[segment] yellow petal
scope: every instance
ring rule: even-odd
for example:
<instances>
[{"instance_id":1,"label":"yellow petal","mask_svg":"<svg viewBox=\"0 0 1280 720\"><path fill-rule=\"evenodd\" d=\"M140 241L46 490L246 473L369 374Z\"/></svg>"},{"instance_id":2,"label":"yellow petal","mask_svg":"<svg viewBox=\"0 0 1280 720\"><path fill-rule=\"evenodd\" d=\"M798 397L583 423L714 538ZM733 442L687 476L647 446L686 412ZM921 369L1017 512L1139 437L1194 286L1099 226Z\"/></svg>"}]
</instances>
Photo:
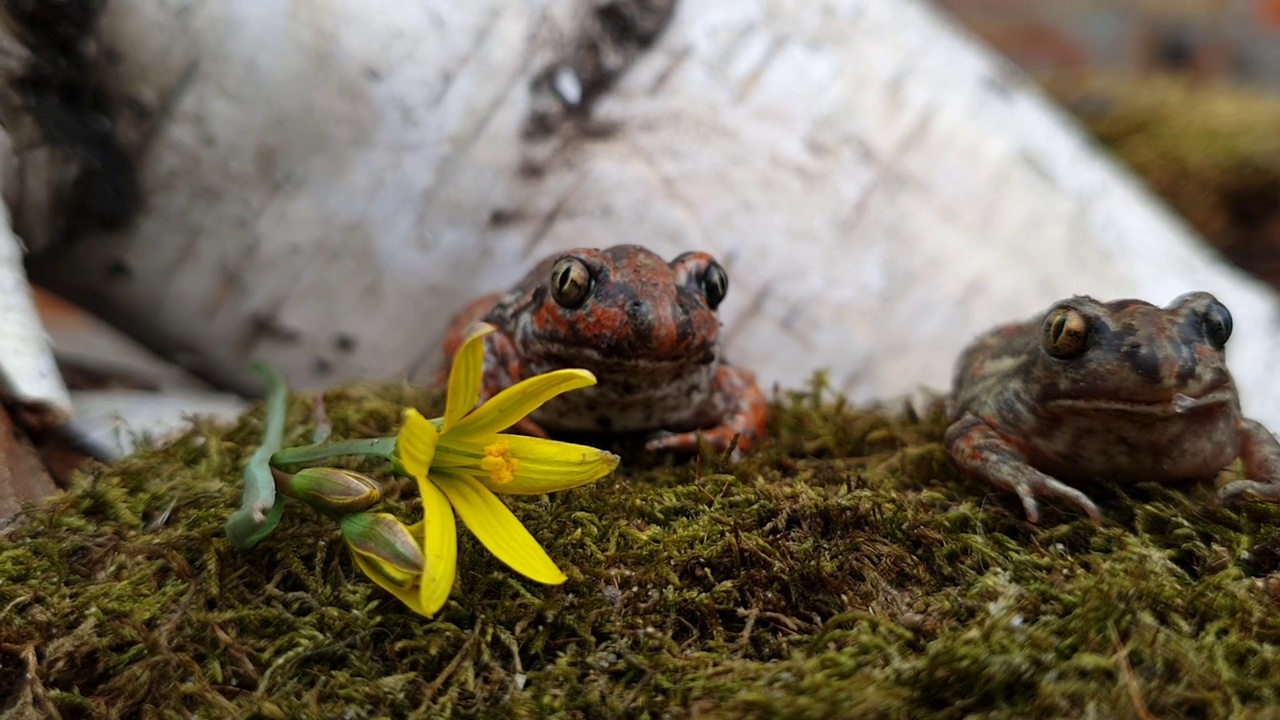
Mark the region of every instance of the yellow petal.
<instances>
[{"instance_id":1,"label":"yellow petal","mask_svg":"<svg viewBox=\"0 0 1280 720\"><path fill-rule=\"evenodd\" d=\"M449 500L432 481L419 482L423 505L424 518L422 522L410 527L412 533L422 532L425 565L421 580L420 597L421 613L429 616L434 615L445 603L453 587L457 564L457 531L454 513Z\"/></svg>"},{"instance_id":2,"label":"yellow petal","mask_svg":"<svg viewBox=\"0 0 1280 720\"><path fill-rule=\"evenodd\" d=\"M474 323L469 327L467 336L454 357L449 376L445 414L443 420L443 432L447 432L464 416L474 408L479 400L483 376L484 345L483 337L495 330L494 326L484 323Z\"/></svg>"},{"instance_id":3,"label":"yellow petal","mask_svg":"<svg viewBox=\"0 0 1280 720\"><path fill-rule=\"evenodd\" d=\"M424 612L420 599L419 587L411 584L407 587L397 584L392 575L384 574L377 561L353 552L352 557L358 568L376 584L393 595L416 613L430 617L432 613Z\"/></svg>"},{"instance_id":4,"label":"yellow petal","mask_svg":"<svg viewBox=\"0 0 1280 720\"><path fill-rule=\"evenodd\" d=\"M446 467L453 473L464 473L475 478L488 489L498 493L527 495L555 492L583 485L608 475L618 465L619 456L588 446L525 436L495 434L484 439L488 442L458 440L453 436L443 437L439 445L434 463L435 473ZM495 483L491 473L481 467L487 451L495 443L505 444L517 464L510 482Z\"/></svg>"},{"instance_id":5,"label":"yellow petal","mask_svg":"<svg viewBox=\"0 0 1280 720\"><path fill-rule=\"evenodd\" d=\"M528 378L502 391L477 408L451 428L450 433L464 439L477 439L506 429L545 403L564 392L594 385L596 380L593 374L584 369L561 369Z\"/></svg>"},{"instance_id":6,"label":"yellow petal","mask_svg":"<svg viewBox=\"0 0 1280 720\"><path fill-rule=\"evenodd\" d=\"M500 560L516 571L538 582L546 584L560 584L567 579L529 532L500 500L473 478L451 472L437 472L433 479L444 493L470 531Z\"/></svg>"},{"instance_id":7,"label":"yellow petal","mask_svg":"<svg viewBox=\"0 0 1280 720\"><path fill-rule=\"evenodd\" d=\"M426 477L434 457L439 439L439 434L434 425L415 409L409 408L404 411L404 421L396 440L397 455L406 472L420 481Z\"/></svg>"}]
</instances>

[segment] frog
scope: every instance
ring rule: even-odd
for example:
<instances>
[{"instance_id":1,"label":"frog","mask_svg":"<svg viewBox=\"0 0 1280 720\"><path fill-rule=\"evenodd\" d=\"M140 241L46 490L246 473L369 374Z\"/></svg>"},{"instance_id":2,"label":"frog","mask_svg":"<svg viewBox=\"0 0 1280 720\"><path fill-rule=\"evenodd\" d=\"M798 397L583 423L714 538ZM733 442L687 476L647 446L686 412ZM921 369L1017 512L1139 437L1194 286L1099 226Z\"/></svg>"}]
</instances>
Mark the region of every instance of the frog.
<instances>
[{"instance_id":1,"label":"frog","mask_svg":"<svg viewBox=\"0 0 1280 720\"><path fill-rule=\"evenodd\" d=\"M1173 486L1211 480L1239 458L1246 478L1227 483L1216 492L1219 502L1232 503L1248 498L1280 503L1280 441L1259 422L1243 417L1237 389L1226 364L1225 347L1234 327L1231 313L1213 294L1201 291L1180 295L1164 308L1134 298L1105 302L1079 295L1063 300L1032 320L1001 326L980 335L962 353L956 363L944 442L949 455L962 470L1020 498L1027 520L1039 523L1039 499L1052 499L1083 511L1096 525L1103 522L1098 507L1079 485L1100 482L1119 484L1149 482Z\"/></svg>"},{"instance_id":2,"label":"frog","mask_svg":"<svg viewBox=\"0 0 1280 720\"><path fill-rule=\"evenodd\" d=\"M561 368L582 368L594 373L598 384L554 398L515 428L532 436L641 434L649 451L697 452L701 438L716 450L738 455L759 445L767 426L769 404L752 371L724 361L718 310L728 291L728 272L709 252L686 251L668 262L642 245L624 244L601 249L582 247L553 254L535 265L511 290L475 299L455 316L446 334L445 355L452 358L473 322L483 321L497 328L484 337L485 357L482 400L526 378Z\"/></svg>"}]
</instances>

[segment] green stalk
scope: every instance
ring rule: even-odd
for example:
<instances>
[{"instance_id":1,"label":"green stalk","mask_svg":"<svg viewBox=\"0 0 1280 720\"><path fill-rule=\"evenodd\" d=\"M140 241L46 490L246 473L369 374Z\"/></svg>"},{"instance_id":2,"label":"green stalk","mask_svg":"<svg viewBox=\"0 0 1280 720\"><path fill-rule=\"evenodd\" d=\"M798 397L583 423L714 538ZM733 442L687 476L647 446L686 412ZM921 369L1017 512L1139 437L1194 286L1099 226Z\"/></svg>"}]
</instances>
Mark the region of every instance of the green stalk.
<instances>
[{"instance_id":1,"label":"green stalk","mask_svg":"<svg viewBox=\"0 0 1280 720\"><path fill-rule=\"evenodd\" d=\"M232 545L239 549L251 548L272 531L281 518L283 510L283 497L277 495L273 476L269 465L271 457L281 448L288 405L288 386L276 372L264 364L255 364L252 369L263 378L268 388L265 430L261 446L251 457L244 470L244 489L240 508L233 513L225 524L225 531Z\"/></svg>"},{"instance_id":2,"label":"green stalk","mask_svg":"<svg viewBox=\"0 0 1280 720\"><path fill-rule=\"evenodd\" d=\"M287 448L274 452L270 457L270 465L277 467L282 466L315 462L341 456L377 456L390 459L396 448L396 437L357 439L319 443L311 445Z\"/></svg>"}]
</instances>

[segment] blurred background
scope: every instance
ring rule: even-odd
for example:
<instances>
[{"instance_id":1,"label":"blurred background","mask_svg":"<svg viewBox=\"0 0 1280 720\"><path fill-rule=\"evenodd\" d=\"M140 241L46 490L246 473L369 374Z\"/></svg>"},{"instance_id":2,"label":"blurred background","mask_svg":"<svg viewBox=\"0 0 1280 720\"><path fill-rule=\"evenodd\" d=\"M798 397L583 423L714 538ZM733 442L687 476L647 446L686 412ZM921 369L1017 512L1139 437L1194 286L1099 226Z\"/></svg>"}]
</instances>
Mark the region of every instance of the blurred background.
<instances>
[{"instance_id":1,"label":"blurred background","mask_svg":"<svg viewBox=\"0 0 1280 720\"><path fill-rule=\"evenodd\" d=\"M195 413L232 417L248 404L240 376L250 357L268 357L301 386L318 387L356 377L403 378L411 364L433 363L442 297L456 309L463 293L500 288L522 273L531 247L571 247L585 237L625 241L623 227L670 255L693 240L722 255L739 294L726 305L730 350L772 380L793 384L813 368L847 364L836 386L862 400L944 383L956 347L991 322L990 309L1016 307L1020 315L1065 292L1125 293L1217 283L1156 222L1156 244L1083 282L1058 269L1087 267L1143 232L1086 207L1114 189L1081 164L1071 133L1040 116L1039 101L1008 103L945 93L948 70L1014 99L1045 93L1072 116L1228 261L1277 288L1280 276L1280 0L906 0L889 4L827 2L811 12L780 3L548 2L545 17L484 23L457 9L425 24L442 35L402 39L358 11L276 16L248 5L192 2L154 19L121 3L82 2L11 3L36 71L13 81L6 126L20 137L29 119L79 162L69 214L43 186L57 187L63 166L22 174L14 224L31 252L32 279L70 289L84 307L129 326L129 334L41 288L35 304L76 410L69 427L15 413L55 482L91 457L111 458L131 449L135 433L163 436ZM278 288L234 278L282 257L307 268L327 262L349 283L302 310ZM1037 180L1026 209L998 228L959 215L972 201L947 195L956 184L998 181L1025 188ZM476 77L512 72L513 103L448 103L459 86L436 53L483 58ZM202 259L219 274L158 296L127 289L129 281L170 280L168 265ZM968 243L959 264L930 250L919 253L924 283L895 264L896 244L935 236L938 247ZM637 179L699 199L664 216L659 201L617 201ZM991 235L1039 243L1043 215L1068 246L1057 255L982 246ZM898 93L938 98L933 130L954 146L930 145ZM1271 347L1258 343L1239 352L1255 385L1270 377ZM1274 320L1274 297L1239 292L1242 316ZM212 62L228 57L231 68L211 102L197 91ZM909 57L955 39L954 56L912 65ZM830 222L794 200L829 191ZM28 168L42 168L47 145L18 142ZM912 225L921 207L941 198L937 225ZM414 277L436 265L453 270L419 288ZM773 246L741 240L747 229L780 238ZM805 118L801 110L831 96L843 101ZM684 147L722 159L700 168ZM465 154L436 157L433 141L449 150L467 142ZM527 54L504 66L500 53L510 46ZM16 496L39 496L51 488L46 479ZM976 39L1004 57L993 69ZM152 88L136 88L145 70L162 79ZM271 180L261 202L252 183L258 175ZM462 179L440 193L429 184L442 177ZM577 89L551 70L574 67ZM1042 90L997 66L1020 67ZM147 312L169 324L138 330ZM386 135L390 151L360 155ZM433 179L414 189L416 163ZM572 188L575 197L541 195L548 188ZM385 264L379 273L361 265L374 254ZM226 238L252 238L240 255ZM911 286L907 302L883 288ZM885 326L922 334L895 340ZM310 101L329 95L343 100L329 108ZM999 203L1005 191L994 185L984 200ZM265 139L242 148L231 143L256 134ZM937 166L944 181L934 187L926 169ZM612 21L633 22L622 41ZM146 234L172 240L148 250ZM727 201L697 183L721 184ZM447 47L472 32L478 44ZM837 323L821 312L848 307ZM203 227L192 208L216 217ZM281 90L307 88L298 102ZM957 297L974 305L947 311Z\"/></svg>"},{"instance_id":2,"label":"blurred background","mask_svg":"<svg viewBox=\"0 0 1280 720\"><path fill-rule=\"evenodd\" d=\"M1280 28L1280 2L1271 0L1032 0L934 0L963 25L1035 76L1042 77L1073 71L1136 74L1172 71L1211 81L1242 83L1262 88L1280 88L1280 45L1276 41Z\"/></svg>"},{"instance_id":3,"label":"blurred background","mask_svg":"<svg viewBox=\"0 0 1280 720\"><path fill-rule=\"evenodd\" d=\"M1037 79L1071 112L1231 261L1280 288L1280 0L936 0L954 19Z\"/></svg>"}]
</instances>

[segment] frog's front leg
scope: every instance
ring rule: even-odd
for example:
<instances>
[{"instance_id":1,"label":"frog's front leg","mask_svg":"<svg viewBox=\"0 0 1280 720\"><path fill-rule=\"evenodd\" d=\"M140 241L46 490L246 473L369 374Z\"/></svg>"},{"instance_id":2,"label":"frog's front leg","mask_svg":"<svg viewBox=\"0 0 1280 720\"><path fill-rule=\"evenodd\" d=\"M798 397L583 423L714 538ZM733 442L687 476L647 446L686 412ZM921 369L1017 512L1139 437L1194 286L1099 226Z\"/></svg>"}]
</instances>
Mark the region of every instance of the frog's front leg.
<instances>
[{"instance_id":1,"label":"frog's front leg","mask_svg":"<svg viewBox=\"0 0 1280 720\"><path fill-rule=\"evenodd\" d=\"M945 437L946 450L962 470L983 479L999 488L1016 493L1020 498L1028 520L1036 524L1039 519L1037 498L1054 498L1082 509L1095 524L1101 524L1102 518L1097 507L1086 494L1030 466L1025 456L979 417L970 413L963 416L948 428Z\"/></svg>"},{"instance_id":2,"label":"frog's front leg","mask_svg":"<svg viewBox=\"0 0 1280 720\"><path fill-rule=\"evenodd\" d=\"M754 373L743 368L722 366L718 371L712 387L709 416L718 419L718 424L702 430L678 433L662 433L646 442L646 449L651 451L672 450L687 452L697 452L699 434L719 452L729 448L737 437L735 453L750 450L763 438L767 425L769 409L768 399L758 385Z\"/></svg>"},{"instance_id":3,"label":"frog's front leg","mask_svg":"<svg viewBox=\"0 0 1280 720\"><path fill-rule=\"evenodd\" d=\"M1280 503L1280 443L1273 434L1257 421L1244 419L1241 426L1242 435L1240 456L1246 477L1250 479L1231 482L1221 488L1217 495L1220 502L1229 503L1252 499L1273 503Z\"/></svg>"}]
</instances>

